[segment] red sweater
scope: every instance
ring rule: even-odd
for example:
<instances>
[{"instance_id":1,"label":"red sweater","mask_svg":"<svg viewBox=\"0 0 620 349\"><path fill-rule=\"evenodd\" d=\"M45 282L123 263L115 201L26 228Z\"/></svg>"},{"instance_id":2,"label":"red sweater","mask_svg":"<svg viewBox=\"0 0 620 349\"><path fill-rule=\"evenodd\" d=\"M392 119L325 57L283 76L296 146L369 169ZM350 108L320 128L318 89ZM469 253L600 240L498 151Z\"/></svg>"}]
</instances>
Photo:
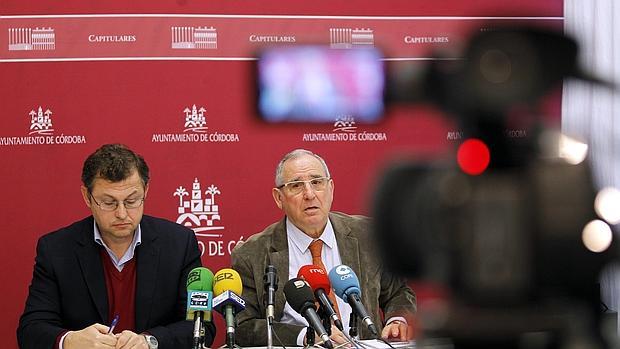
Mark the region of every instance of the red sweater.
<instances>
[{"instance_id":1,"label":"red sweater","mask_svg":"<svg viewBox=\"0 0 620 349\"><path fill-rule=\"evenodd\" d=\"M135 332L135 309L136 277L135 256L129 262L125 263L121 273L117 270L104 247L100 249L102 259L108 298L108 321L111 321L115 315L119 315L119 320L114 330L114 333L119 333L126 329Z\"/></svg>"},{"instance_id":2,"label":"red sweater","mask_svg":"<svg viewBox=\"0 0 620 349\"><path fill-rule=\"evenodd\" d=\"M119 314L119 320L113 332L119 333L127 329L135 332L135 292L136 278L135 257L125 264L121 273L117 270L104 247L100 247L100 254L103 266L108 299L108 323L104 325L109 325L115 315ZM63 331L56 339L55 348L59 348L60 341L62 337L67 331Z\"/></svg>"}]
</instances>

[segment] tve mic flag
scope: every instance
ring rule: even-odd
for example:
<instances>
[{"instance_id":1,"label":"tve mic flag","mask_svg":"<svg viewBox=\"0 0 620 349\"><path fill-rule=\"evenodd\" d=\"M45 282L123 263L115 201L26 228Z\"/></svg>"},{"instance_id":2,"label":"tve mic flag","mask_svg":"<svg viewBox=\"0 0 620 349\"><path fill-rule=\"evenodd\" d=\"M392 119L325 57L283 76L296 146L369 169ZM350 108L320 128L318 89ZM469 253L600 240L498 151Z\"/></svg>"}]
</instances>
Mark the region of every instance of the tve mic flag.
<instances>
[{"instance_id":1,"label":"tve mic flag","mask_svg":"<svg viewBox=\"0 0 620 349\"><path fill-rule=\"evenodd\" d=\"M198 267L191 270L188 275L187 284L187 307L186 320L194 321L193 342L193 348L197 349L201 346L203 331L203 321L210 321L213 296L212 292L213 284L213 274L209 269L202 267Z\"/></svg>"},{"instance_id":2,"label":"tve mic flag","mask_svg":"<svg viewBox=\"0 0 620 349\"><path fill-rule=\"evenodd\" d=\"M358 278L352 269L345 265L338 265L329 272L329 280L330 280L335 293L341 298L350 304L354 312L367 326L372 335L376 337L378 336L377 328L375 326L361 301L361 293Z\"/></svg>"},{"instance_id":3,"label":"tve mic flag","mask_svg":"<svg viewBox=\"0 0 620 349\"><path fill-rule=\"evenodd\" d=\"M324 342L323 345L327 348L334 348L321 321L316 311L314 301L314 296L310 287L305 280L298 278L294 278L286 282L283 290L285 297L291 308L303 316L314 330Z\"/></svg>"},{"instance_id":4,"label":"tve mic flag","mask_svg":"<svg viewBox=\"0 0 620 349\"><path fill-rule=\"evenodd\" d=\"M213 300L213 308L225 317L226 325L226 341L229 348L235 347L235 332L236 322L235 317L237 313L245 309L245 301L240 297L243 288L240 276L235 270L226 268L219 271L215 274L214 279L213 289L215 297Z\"/></svg>"},{"instance_id":5,"label":"tve mic flag","mask_svg":"<svg viewBox=\"0 0 620 349\"><path fill-rule=\"evenodd\" d=\"M314 265L304 265L299 270L297 276L305 279L311 288L312 288L317 299L329 318L333 320L334 324L340 331L344 331L343 325L335 310L333 305L328 296L331 290L331 286L326 271Z\"/></svg>"}]
</instances>

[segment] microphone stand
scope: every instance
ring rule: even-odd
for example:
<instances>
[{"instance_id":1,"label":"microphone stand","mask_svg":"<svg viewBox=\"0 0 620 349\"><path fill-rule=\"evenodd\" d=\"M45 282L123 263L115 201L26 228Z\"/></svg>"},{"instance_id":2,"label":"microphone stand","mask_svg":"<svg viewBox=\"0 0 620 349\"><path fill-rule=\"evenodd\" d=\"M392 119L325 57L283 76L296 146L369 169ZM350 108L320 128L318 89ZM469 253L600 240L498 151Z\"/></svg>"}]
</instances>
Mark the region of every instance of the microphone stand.
<instances>
[{"instance_id":1,"label":"microphone stand","mask_svg":"<svg viewBox=\"0 0 620 349\"><path fill-rule=\"evenodd\" d=\"M203 319L203 311L199 311L195 313L193 337L193 349L201 349L204 336Z\"/></svg>"},{"instance_id":2,"label":"microphone stand","mask_svg":"<svg viewBox=\"0 0 620 349\"><path fill-rule=\"evenodd\" d=\"M314 327L309 326L307 327L306 336L306 343L307 347L310 347L314 346L315 342L315 332L313 328Z\"/></svg>"},{"instance_id":3,"label":"microphone stand","mask_svg":"<svg viewBox=\"0 0 620 349\"><path fill-rule=\"evenodd\" d=\"M266 318L267 334L267 349L273 349L273 328L275 300L275 293L278 288L278 281L277 272L276 268L272 265L268 265L265 270L265 273L263 277L264 287L267 294Z\"/></svg>"},{"instance_id":4,"label":"microphone stand","mask_svg":"<svg viewBox=\"0 0 620 349\"><path fill-rule=\"evenodd\" d=\"M356 340L358 339L358 331L357 326L358 318L354 311L350 313L350 320L349 324L350 328L349 333L350 337L351 337Z\"/></svg>"},{"instance_id":5,"label":"microphone stand","mask_svg":"<svg viewBox=\"0 0 620 349\"><path fill-rule=\"evenodd\" d=\"M318 314L321 319L323 327L324 327L326 331L328 336L331 336L331 322L328 311L322 306L324 305L320 305L319 308Z\"/></svg>"},{"instance_id":6,"label":"microphone stand","mask_svg":"<svg viewBox=\"0 0 620 349\"><path fill-rule=\"evenodd\" d=\"M200 343L201 343L200 347L201 349L205 349L209 348L206 346L206 338L205 334L206 330L205 322L204 318L201 322L200 339Z\"/></svg>"},{"instance_id":7,"label":"microphone stand","mask_svg":"<svg viewBox=\"0 0 620 349\"><path fill-rule=\"evenodd\" d=\"M267 347L268 349L272 349L273 348L272 327L272 323L273 319L272 315L270 318L269 313L269 307L267 310Z\"/></svg>"}]
</instances>

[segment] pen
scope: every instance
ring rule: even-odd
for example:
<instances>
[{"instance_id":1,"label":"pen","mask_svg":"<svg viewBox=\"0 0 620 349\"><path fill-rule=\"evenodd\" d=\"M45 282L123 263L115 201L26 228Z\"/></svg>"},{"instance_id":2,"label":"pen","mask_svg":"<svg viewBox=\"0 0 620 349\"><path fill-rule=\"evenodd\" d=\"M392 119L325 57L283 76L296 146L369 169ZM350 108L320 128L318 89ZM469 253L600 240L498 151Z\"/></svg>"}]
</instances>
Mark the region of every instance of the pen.
<instances>
[{"instance_id":1,"label":"pen","mask_svg":"<svg viewBox=\"0 0 620 349\"><path fill-rule=\"evenodd\" d=\"M108 334L114 333L113 332L113 331L119 320L119 316L120 315L116 314L113 319L109 327L109 329Z\"/></svg>"}]
</instances>

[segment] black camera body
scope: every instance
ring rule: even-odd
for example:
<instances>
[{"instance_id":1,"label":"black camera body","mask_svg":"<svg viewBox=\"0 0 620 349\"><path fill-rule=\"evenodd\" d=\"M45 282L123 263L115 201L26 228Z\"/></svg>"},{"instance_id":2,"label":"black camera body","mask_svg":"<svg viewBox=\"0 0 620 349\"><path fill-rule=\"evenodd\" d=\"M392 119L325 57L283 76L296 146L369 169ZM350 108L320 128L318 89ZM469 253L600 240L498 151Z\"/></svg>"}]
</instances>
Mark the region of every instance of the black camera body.
<instances>
[{"instance_id":1,"label":"black camera body","mask_svg":"<svg viewBox=\"0 0 620 349\"><path fill-rule=\"evenodd\" d=\"M584 229L588 223L598 218L594 209L595 191L588 162L570 163L560 157L546 157L546 150L540 144L544 129L538 115L532 114L528 138L512 139L506 132L509 127L508 116L514 107L533 106L551 89L570 76L598 82L576 67L577 43L559 33L535 28L495 28L475 35L471 40L461 61L433 61L419 80L410 86L414 99L431 101L457 120L465 139L478 139L489 147L490 163L480 175L468 175L456 166L456 161L441 163L400 163L387 170L380 180L373 202L376 239L388 268L401 275L437 283L449 290L450 297L439 322L427 329L431 334L450 337L457 348L560 348L572 343L586 342L597 348L605 346L600 329L598 278L604 266L618 257L615 241L603 252L591 252L584 244Z\"/></svg>"}]
</instances>

